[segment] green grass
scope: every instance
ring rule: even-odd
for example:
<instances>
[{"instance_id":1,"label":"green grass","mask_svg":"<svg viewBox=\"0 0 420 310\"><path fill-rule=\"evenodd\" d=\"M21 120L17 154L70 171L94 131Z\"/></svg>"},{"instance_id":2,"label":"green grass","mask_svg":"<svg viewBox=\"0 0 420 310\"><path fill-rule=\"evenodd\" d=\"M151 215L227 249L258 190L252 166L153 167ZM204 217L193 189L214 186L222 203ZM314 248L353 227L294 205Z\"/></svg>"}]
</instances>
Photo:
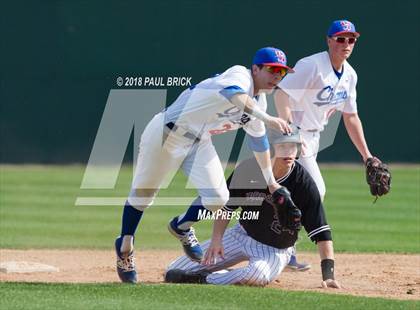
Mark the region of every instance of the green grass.
<instances>
[{"instance_id":1,"label":"green grass","mask_svg":"<svg viewBox=\"0 0 420 310\"><path fill-rule=\"evenodd\" d=\"M302 309L313 309L316 304L322 309L418 309L420 303L413 301L404 301L357 297L342 295L323 294L310 292L291 292L268 288L257 288L234 286L227 287L188 285L143 285L133 286L110 284L49 284L17 283L0 283L0 309L127 309L291 309L295 310Z\"/></svg>"},{"instance_id":2,"label":"green grass","mask_svg":"<svg viewBox=\"0 0 420 310\"><path fill-rule=\"evenodd\" d=\"M0 192L0 248L111 248L115 236L119 234L122 206L74 206L76 197L102 196L113 197L123 197L127 195L131 179L131 167L123 167L115 190L79 190L84 171L83 166L14 166L2 165L1 169ZM390 194L381 198L374 204L365 181L363 168L322 168L327 187L327 194L325 204L328 220L333 229L333 234L335 250L339 252L387 252L420 253L420 200L419 196L420 178L420 166L393 167L393 186ZM177 249L178 245L168 233L166 227L168 220L174 216L183 212L186 207L178 206L154 206L146 211L137 233L136 247L143 249L157 248L162 249ZM184 190L185 178L179 173L169 188L161 191L161 196L181 196L194 197L195 190ZM211 235L211 222L203 221L196 226L199 239L204 240ZM301 233L298 249L315 251L316 247L309 241L305 233Z\"/></svg>"},{"instance_id":3,"label":"green grass","mask_svg":"<svg viewBox=\"0 0 420 310\"><path fill-rule=\"evenodd\" d=\"M110 249L120 228L121 206L75 206L76 198L93 196L126 197L131 181L131 167L123 167L115 190L79 190L85 167L79 166L4 166L0 167L0 248L93 248ZM0 309L7 309L231 309L314 309L317 304L323 309L419 309L420 302L390 300L308 292L291 292L268 288L199 286L189 285L145 285L129 286L117 284L56 284L0 283ZM363 168L324 168L323 173L327 184L326 211L333 233L335 250L341 252L386 252L419 253L420 219L420 167L394 167L392 192L374 204L365 182ZM156 206L147 210L136 236L136 248L179 249L179 244L167 233L166 226L170 218L184 211L186 207ZM178 174L170 187L159 194L167 197L180 196L194 197L195 190L184 190L185 178ZM207 238L211 235L211 222L203 221L196 226L200 240ZM302 232L298 249L316 251L315 247Z\"/></svg>"}]
</instances>

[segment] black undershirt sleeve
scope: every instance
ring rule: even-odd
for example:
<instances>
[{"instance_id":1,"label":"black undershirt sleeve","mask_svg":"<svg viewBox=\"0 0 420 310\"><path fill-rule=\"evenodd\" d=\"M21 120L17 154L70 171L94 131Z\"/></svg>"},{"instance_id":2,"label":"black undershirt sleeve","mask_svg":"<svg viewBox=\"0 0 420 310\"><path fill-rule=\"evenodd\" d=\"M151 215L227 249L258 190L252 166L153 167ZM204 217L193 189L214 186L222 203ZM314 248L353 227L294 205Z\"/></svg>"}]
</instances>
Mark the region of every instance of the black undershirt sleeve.
<instances>
[{"instance_id":1,"label":"black undershirt sleeve","mask_svg":"<svg viewBox=\"0 0 420 310\"><path fill-rule=\"evenodd\" d=\"M233 171L226 182L229 190L229 200L226 204L226 205L222 207L223 210L228 211L233 211L239 208L241 206L233 202L235 197L240 197L240 190L235 188L230 189L231 181L232 183Z\"/></svg>"},{"instance_id":2,"label":"black undershirt sleeve","mask_svg":"<svg viewBox=\"0 0 420 310\"><path fill-rule=\"evenodd\" d=\"M319 192L315 183L306 170L302 166L302 173L299 192L306 193L301 197L300 207L302 211L302 223L308 234L308 237L314 242L332 240L331 230L329 225L328 225L324 209Z\"/></svg>"}]
</instances>

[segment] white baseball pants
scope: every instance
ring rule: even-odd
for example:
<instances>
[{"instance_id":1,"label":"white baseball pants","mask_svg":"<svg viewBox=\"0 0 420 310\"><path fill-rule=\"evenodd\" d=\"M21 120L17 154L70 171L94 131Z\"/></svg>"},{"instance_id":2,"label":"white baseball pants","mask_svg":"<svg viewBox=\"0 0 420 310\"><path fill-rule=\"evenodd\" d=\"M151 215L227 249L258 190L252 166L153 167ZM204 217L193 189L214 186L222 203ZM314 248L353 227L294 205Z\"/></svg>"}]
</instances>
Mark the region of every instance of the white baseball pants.
<instances>
[{"instance_id":1,"label":"white baseball pants","mask_svg":"<svg viewBox=\"0 0 420 310\"><path fill-rule=\"evenodd\" d=\"M226 231L222 240L224 248L224 259L219 258L215 264L210 266L205 266L191 260L186 256L180 257L171 263L167 270L174 269L179 269L191 272L201 272L206 271L213 272L206 277L207 283L220 285L229 284L241 284L257 286L264 286L276 279L288 263L292 254L293 248L279 249L269 246L255 240L249 236L239 223ZM247 266L229 270L225 269L244 261L250 261ZM202 244L203 251L206 251L210 244L210 239Z\"/></svg>"},{"instance_id":2,"label":"white baseball pants","mask_svg":"<svg viewBox=\"0 0 420 310\"><path fill-rule=\"evenodd\" d=\"M325 183L323 178L318 164L316 160L319 147L320 132L310 132L301 130L301 135L305 143L305 154L300 156L298 161L309 173L315 182L316 183L322 202L324 198L326 193L326 188Z\"/></svg>"},{"instance_id":3,"label":"white baseball pants","mask_svg":"<svg viewBox=\"0 0 420 310\"><path fill-rule=\"evenodd\" d=\"M224 172L220 160L214 147L210 139L196 141L184 135L187 131L179 127L175 130L171 130L165 126L164 117L164 113L159 113L152 119L146 127L141 137L135 175L128 200L131 205L139 210L143 210L152 204L154 199L160 188L169 186L170 182L179 168L183 168L182 169L201 196L203 205L209 210L214 211L225 205L229 198L229 193L224 176Z\"/></svg>"}]
</instances>

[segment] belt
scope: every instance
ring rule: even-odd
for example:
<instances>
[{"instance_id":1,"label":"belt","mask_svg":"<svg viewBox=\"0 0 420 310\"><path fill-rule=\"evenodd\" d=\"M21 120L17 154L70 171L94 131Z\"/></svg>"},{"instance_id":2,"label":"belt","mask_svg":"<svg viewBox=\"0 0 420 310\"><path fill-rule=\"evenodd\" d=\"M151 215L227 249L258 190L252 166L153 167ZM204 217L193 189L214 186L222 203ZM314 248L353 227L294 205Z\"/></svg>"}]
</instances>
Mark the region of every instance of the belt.
<instances>
[{"instance_id":1,"label":"belt","mask_svg":"<svg viewBox=\"0 0 420 310\"><path fill-rule=\"evenodd\" d=\"M311 129L309 130L305 130L303 131L314 133L314 132L318 132L318 129Z\"/></svg>"},{"instance_id":2,"label":"belt","mask_svg":"<svg viewBox=\"0 0 420 310\"><path fill-rule=\"evenodd\" d=\"M198 142L200 139L193 134L185 130L178 126L174 123L172 122L170 122L164 125L169 129L174 132L178 131L179 133L180 134L187 138L196 141L194 142Z\"/></svg>"}]
</instances>

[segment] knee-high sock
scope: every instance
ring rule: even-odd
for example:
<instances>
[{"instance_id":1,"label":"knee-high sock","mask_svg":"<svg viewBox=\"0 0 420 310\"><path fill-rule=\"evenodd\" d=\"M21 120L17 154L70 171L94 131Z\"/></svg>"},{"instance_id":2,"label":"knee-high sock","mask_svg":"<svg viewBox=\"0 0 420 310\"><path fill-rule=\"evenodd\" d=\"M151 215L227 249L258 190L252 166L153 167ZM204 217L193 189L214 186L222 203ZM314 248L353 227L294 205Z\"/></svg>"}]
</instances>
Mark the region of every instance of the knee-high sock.
<instances>
[{"instance_id":1,"label":"knee-high sock","mask_svg":"<svg viewBox=\"0 0 420 310\"><path fill-rule=\"evenodd\" d=\"M205 214L211 211L209 211L203 206L201 201L201 197L197 197L193 202L186 212L178 217L177 228L181 230L189 230L191 226L195 223L199 221L199 213Z\"/></svg>"},{"instance_id":2,"label":"knee-high sock","mask_svg":"<svg viewBox=\"0 0 420 310\"><path fill-rule=\"evenodd\" d=\"M126 203L124 207L122 218L122 223L121 236L128 235L134 235L136 231L138 225L142 217L144 211L140 211L131 206L127 200Z\"/></svg>"}]
</instances>

